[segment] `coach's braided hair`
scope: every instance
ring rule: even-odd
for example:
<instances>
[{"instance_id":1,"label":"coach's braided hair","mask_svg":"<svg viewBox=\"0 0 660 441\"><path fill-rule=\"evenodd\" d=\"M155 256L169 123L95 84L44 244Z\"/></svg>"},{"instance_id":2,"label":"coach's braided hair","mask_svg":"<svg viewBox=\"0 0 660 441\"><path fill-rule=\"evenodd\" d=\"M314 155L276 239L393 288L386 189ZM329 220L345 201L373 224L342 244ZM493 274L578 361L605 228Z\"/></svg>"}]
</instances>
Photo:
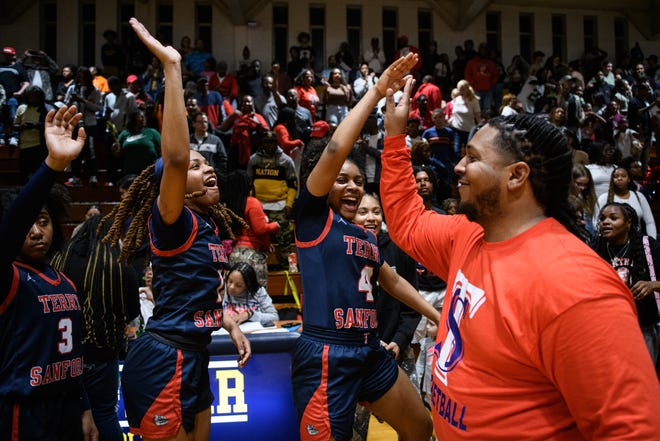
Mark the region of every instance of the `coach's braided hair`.
<instances>
[{"instance_id":1,"label":"coach's braided hair","mask_svg":"<svg viewBox=\"0 0 660 441\"><path fill-rule=\"evenodd\" d=\"M544 208L546 215L554 218L562 224L575 235L583 239L585 233L577 225L575 215L571 210L568 203L568 196L572 178L572 152L569 148L565 136L558 128L541 118L529 115L514 115L506 117L499 117L489 120L488 125L497 129L500 135L496 142L499 148L508 153L516 161L524 161L530 168L530 175L529 179L536 199Z\"/></svg>"},{"instance_id":2,"label":"coach's braided hair","mask_svg":"<svg viewBox=\"0 0 660 441\"><path fill-rule=\"evenodd\" d=\"M127 261L137 252L141 249L148 237L148 220L152 210L153 204L159 194L161 174L156 174L156 164L152 164L145 169L135 179L125 194L123 200L107 215L103 218L99 226L99 233L105 223L112 220L112 224L102 242L116 246L122 239L122 245L118 260ZM221 225L225 232L231 239L236 239L230 227L234 219L247 225L242 218L218 203L211 207L208 213ZM203 196L206 191L198 191L184 196L187 198L193 198ZM130 224L123 238L124 228L129 220Z\"/></svg>"}]
</instances>

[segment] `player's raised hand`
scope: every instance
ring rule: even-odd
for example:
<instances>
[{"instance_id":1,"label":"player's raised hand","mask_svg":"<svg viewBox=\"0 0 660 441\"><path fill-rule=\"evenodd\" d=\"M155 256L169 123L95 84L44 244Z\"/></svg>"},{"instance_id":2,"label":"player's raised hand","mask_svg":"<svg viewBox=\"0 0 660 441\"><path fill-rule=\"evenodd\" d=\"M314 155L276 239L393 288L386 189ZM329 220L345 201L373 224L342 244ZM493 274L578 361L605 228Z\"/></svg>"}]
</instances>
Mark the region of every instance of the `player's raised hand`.
<instances>
[{"instance_id":1,"label":"player's raised hand","mask_svg":"<svg viewBox=\"0 0 660 441\"><path fill-rule=\"evenodd\" d=\"M387 89L391 89L395 92L401 88L405 83L409 75L405 74L418 63L418 55L412 52L403 57L402 57L394 61L380 76L376 86L382 96L386 96Z\"/></svg>"},{"instance_id":2,"label":"player's raised hand","mask_svg":"<svg viewBox=\"0 0 660 441\"><path fill-rule=\"evenodd\" d=\"M407 76L403 92L403 94L399 100L398 105L394 100L394 92L391 88L387 90L386 101L386 109L384 121L385 129L387 136L397 135L405 133L405 131L409 114L409 105L411 92L414 84L414 80L411 76Z\"/></svg>"},{"instance_id":3,"label":"player's raised hand","mask_svg":"<svg viewBox=\"0 0 660 441\"><path fill-rule=\"evenodd\" d=\"M44 131L46 143L48 150L48 155L46 159L46 164L52 169L58 171L63 171L69 165L71 161L77 157L82 150L86 139L86 133L82 127L78 128L78 123L82 117L82 113L78 113L75 106L63 106L57 110L50 110L45 119L45 127ZM73 132L77 129L77 140L72 138Z\"/></svg>"},{"instance_id":4,"label":"player's raised hand","mask_svg":"<svg viewBox=\"0 0 660 441\"><path fill-rule=\"evenodd\" d=\"M181 60L181 55L173 46L163 46L146 28L140 21L133 17L129 21L130 24L138 37L150 51L154 55L164 64L171 63L179 64Z\"/></svg>"}]
</instances>

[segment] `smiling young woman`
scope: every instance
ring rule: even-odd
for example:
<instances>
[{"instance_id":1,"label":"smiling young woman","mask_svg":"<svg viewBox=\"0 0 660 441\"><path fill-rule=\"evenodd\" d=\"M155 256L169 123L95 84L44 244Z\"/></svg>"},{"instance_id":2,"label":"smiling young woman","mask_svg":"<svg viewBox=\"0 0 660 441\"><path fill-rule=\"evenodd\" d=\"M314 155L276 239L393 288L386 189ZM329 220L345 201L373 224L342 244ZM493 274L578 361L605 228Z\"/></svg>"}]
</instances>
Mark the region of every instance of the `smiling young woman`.
<instances>
[{"instance_id":1,"label":"smiling young woman","mask_svg":"<svg viewBox=\"0 0 660 441\"><path fill-rule=\"evenodd\" d=\"M640 223L634 208L626 203L610 202L601 209L599 215L599 233L592 245L593 249L606 261L613 267L622 280L630 289L635 299L639 323L652 360L657 362L660 351L660 340L658 324L660 297L656 292L660 292L660 283L656 279L655 268L660 268L660 245L651 237L641 234Z\"/></svg>"},{"instance_id":2,"label":"smiling young woman","mask_svg":"<svg viewBox=\"0 0 660 441\"><path fill-rule=\"evenodd\" d=\"M308 178L294 207L295 219L295 236L305 297L303 304L304 327L294 349L292 359L292 383L295 404L299 419L301 440L346 441L352 438L355 407L358 401L367 403L368 408L391 425L405 439L428 439L431 433L431 424L422 402L409 380L397 365L395 360L381 344L377 330L379 321L374 302L378 285L406 304L437 322L439 313L384 261L374 234L353 223L364 192L365 177L355 163L347 158L371 110L388 89L397 90L403 85L403 74L416 64L417 57L411 54L394 62L382 75L376 86L370 89L339 125ZM409 100L411 83L410 79L402 99Z\"/></svg>"},{"instance_id":3,"label":"smiling young woman","mask_svg":"<svg viewBox=\"0 0 660 441\"><path fill-rule=\"evenodd\" d=\"M209 358L207 347L213 331L222 327L227 330L239 353L238 366L242 368L251 356L250 344L235 321L222 319L222 294L225 287L224 272L229 264L221 239L233 236L230 225L233 220L232 214L219 203L220 197L216 173L203 156L189 147L186 111L181 90L181 55L171 46L164 47L134 17L129 22L139 38L163 64L168 85L165 89L162 142L162 157L148 167L136 178L119 205L100 223L99 232L105 222L113 222L103 242L118 246L121 238L120 260L125 261L143 247L149 237L153 275L153 294L157 305L143 333L129 349L122 375L122 390L131 431L147 439L208 439L210 430L212 394L207 373Z\"/></svg>"}]
</instances>

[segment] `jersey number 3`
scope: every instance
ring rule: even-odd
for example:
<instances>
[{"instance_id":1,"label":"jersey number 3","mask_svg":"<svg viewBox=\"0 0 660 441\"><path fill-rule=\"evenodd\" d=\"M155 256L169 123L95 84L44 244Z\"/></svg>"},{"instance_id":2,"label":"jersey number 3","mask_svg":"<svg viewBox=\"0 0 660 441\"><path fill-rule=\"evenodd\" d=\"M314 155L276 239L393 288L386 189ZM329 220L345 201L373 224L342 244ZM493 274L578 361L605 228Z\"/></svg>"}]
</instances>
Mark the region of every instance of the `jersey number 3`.
<instances>
[{"instance_id":1,"label":"jersey number 3","mask_svg":"<svg viewBox=\"0 0 660 441\"><path fill-rule=\"evenodd\" d=\"M361 271L360 278L358 282L358 291L362 293L366 293L366 299L369 303L374 301L373 292L373 286L371 280L373 273L373 266L365 266Z\"/></svg>"},{"instance_id":2,"label":"jersey number 3","mask_svg":"<svg viewBox=\"0 0 660 441\"><path fill-rule=\"evenodd\" d=\"M65 354L71 352L73 348L72 326L72 322L70 318L62 318L58 324L58 328L62 333L62 339L58 345L58 349L61 354Z\"/></svg>"}]
</instances>

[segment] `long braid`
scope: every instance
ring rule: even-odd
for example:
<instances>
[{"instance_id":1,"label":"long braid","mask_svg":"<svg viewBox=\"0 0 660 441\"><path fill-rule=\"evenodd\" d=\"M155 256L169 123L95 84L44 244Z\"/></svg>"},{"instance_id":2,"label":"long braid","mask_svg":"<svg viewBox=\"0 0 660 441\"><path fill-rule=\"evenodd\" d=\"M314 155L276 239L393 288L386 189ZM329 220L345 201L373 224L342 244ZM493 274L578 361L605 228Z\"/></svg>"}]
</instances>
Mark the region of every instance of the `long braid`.
<instances>
[{"instance_id":1,"label":"long braid","mask_svg":"<svg viewBox=\"0 0 660 441\"><path fill-rule=\"evenodd\" d=\"M210 206L210 213L213 218L223 226L223 228L227 234L234 241L236 237L232 229L232 225L237 222L244 228L249 228L249 226L244 219L220 203Z\"/></svg>"},{"instance_id":2,"label":"long braid","mask_svg":"<svg viewBox=\"0 0 660 441\"><path fill-rule=\"evenodd\" d=\"M148 236L148 220L152 210L153 204L159 192L159 187L154 164L152 164L136 177L125 194L120 204L113 209L111 213L102 219L98 232L102 229L106 222L112 219L112 224L102 241L113 246L117 246L123 234L122 246L119 255L119 260L124 262L131 258L141 248ZM219 203L211 207L209 211L212 217L220 224L231 239L236 239L231 227L234 222L239 222L242 226L247 227L247 223L239 216ZM208 190L204 189L185 195L186 200L203 196ZM130 224L124 235L125 223L130 219Z\"/></svg>"},{"instance_id":3,"label":"long braid","mask_svg":"<svg viewBox=\"0 0 660 441\"><path fill-rule=\"evenodd\" d=\"M125 194L124 199L114 208L110 214L104 217L99 227L100 232L106 222L113 220L110 228L102 241L116 247L122 239L122 245L119 257L119 261L127 261L140 249L148 236L148 219L159 190L154 171L153 163L145 169L141 174L137 176ZM130 220L130 225L124 235L125 223Z\"/></svg>"},{"instance_id":4,"label":"long braid","mask_svg":"<svg viewBox=\"0 0 660 441\"><path fill-rule=\"evenodd\" d=\"M83 343L102 350L117 352L122 348L125 324L130 318L126 300L136 296L137 279L135 275L128 275L131 268L117 262L118 250L101 242L97 227L101 224L101 219L98 215L84 222L79 233L68 243L63 252L57 255L52 262L53 267L65 272L76 284L81 302L83 317Z\"/></svg>"}]
</instances>

